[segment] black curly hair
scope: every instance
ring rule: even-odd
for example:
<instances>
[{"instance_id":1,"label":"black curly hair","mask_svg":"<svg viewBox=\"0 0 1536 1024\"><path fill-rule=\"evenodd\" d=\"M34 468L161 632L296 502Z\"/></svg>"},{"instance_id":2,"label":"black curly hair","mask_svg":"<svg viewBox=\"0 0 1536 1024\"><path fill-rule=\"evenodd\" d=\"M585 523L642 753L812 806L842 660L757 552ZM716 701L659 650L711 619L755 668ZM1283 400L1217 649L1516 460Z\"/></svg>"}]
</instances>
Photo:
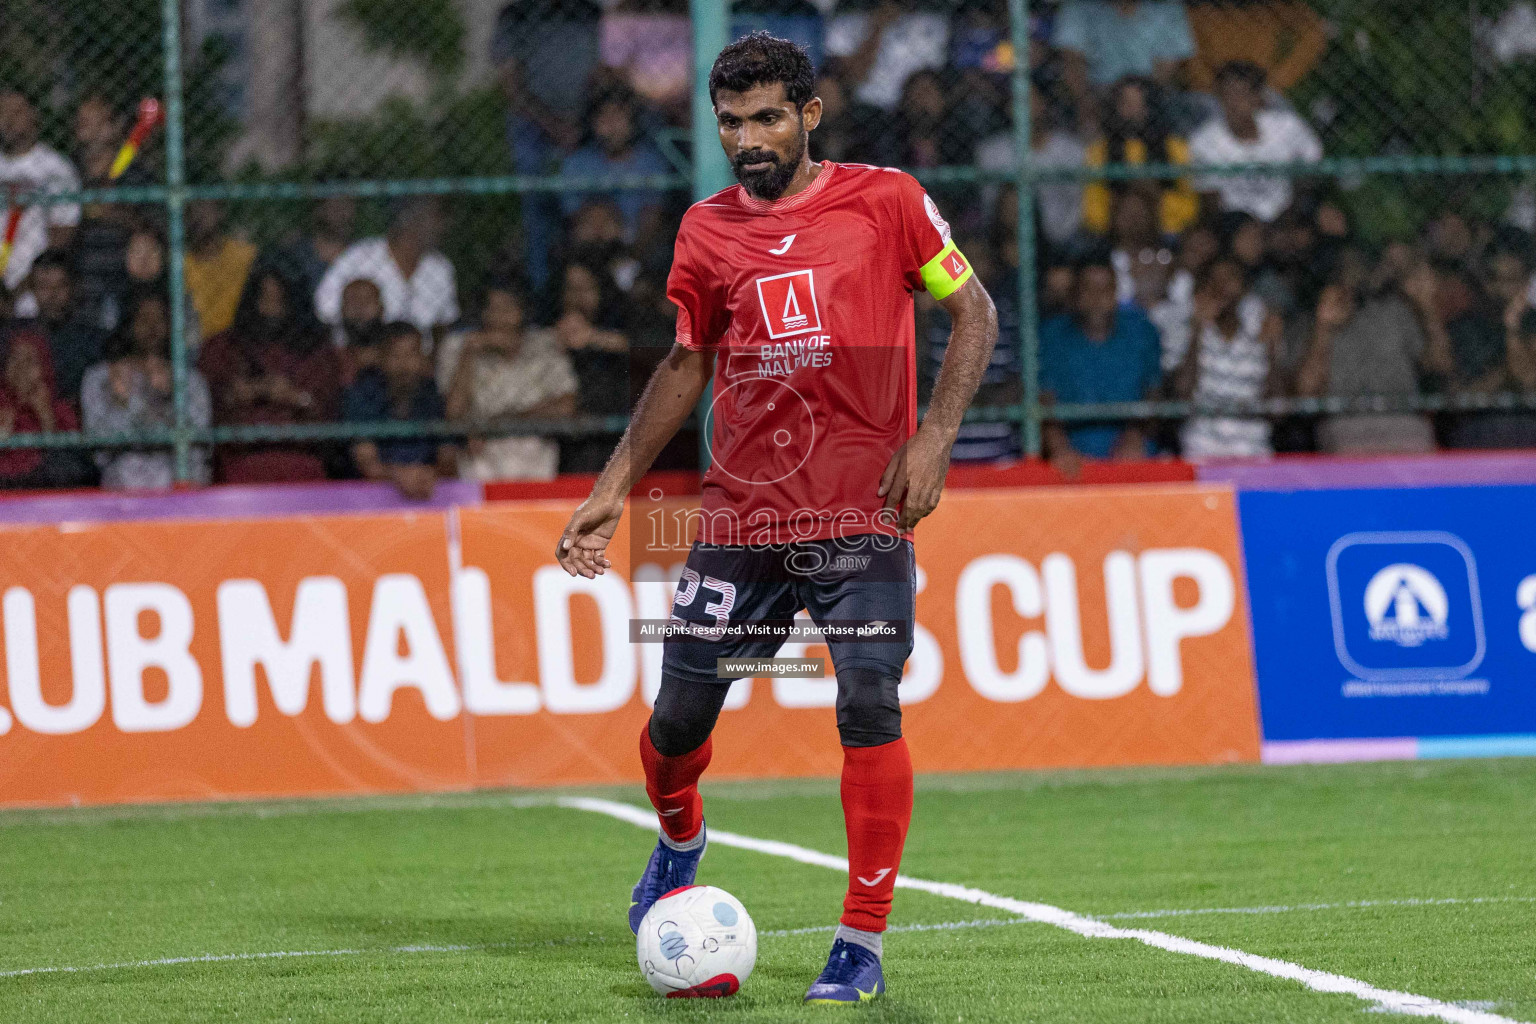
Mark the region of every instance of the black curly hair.
<instances>
[{"instance_id":1,"label":"black curly hair","mask_svg":"<svg viewBox=\"0 0 1536 1024\"><path fill-rule=\"evenodd\" d=\"M776 37L766 31L760 30L743 37L723 49L713 64L709 78L709 91L712 104L718 91L744 92L756 86L782 82L787 100L800 110L815 96L815 71L806 50L792 41Z\"/></svg>"}]
</instances>

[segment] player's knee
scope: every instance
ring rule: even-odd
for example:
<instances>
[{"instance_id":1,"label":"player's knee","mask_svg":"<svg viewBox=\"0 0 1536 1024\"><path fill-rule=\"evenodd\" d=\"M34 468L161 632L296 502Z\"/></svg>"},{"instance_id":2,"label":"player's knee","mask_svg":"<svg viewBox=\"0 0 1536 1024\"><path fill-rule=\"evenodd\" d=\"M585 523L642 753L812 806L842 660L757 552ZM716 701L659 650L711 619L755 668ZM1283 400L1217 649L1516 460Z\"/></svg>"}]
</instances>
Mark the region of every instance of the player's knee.
<instances>
[{"instance_id":1,"label":"player's knee","mask_svg":"<svg viewBox=\"0 0 1536 1024\"><path fill-rule=\"evenodd\" d=\"M852 747L871 747L893 742L901 738L901 711L898 696L899 677L879 669L849 668L838 672L837 724L842 745Z\"/></svg>"},{"instance_id":2,"label":"player's knee","mask_svg":"<svg viewBox=\"0 0 1536 1024\"><path fill-rule=\"evenodd\" d=\"M686 754L698 748L710 736L728 691L728 685L688 681L664 674L649 724L650 742L661 755L671 757Z\"/></svg>"}]
</instances>

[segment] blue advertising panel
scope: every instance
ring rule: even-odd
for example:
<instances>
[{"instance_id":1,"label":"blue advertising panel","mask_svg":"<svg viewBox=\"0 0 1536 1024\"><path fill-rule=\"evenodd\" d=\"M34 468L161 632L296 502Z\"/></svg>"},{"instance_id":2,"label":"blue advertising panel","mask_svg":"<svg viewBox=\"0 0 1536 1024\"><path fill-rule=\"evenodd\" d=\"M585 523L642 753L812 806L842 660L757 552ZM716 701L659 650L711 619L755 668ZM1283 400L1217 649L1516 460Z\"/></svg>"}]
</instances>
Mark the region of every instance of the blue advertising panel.
<instances>
[{"instance_id":1,"label":"blue advertising panel","mask_svg":"<svg viewBox=\"0 0 1536 1024\"><path fill-rule=\"evenodd\" d=\"M1241 492L1239 502L1264 738L1268 741L1402 737L1464 737L1536 733L1536 486L1490 486L1396 489Z\"/></svg>"}]
</instances>

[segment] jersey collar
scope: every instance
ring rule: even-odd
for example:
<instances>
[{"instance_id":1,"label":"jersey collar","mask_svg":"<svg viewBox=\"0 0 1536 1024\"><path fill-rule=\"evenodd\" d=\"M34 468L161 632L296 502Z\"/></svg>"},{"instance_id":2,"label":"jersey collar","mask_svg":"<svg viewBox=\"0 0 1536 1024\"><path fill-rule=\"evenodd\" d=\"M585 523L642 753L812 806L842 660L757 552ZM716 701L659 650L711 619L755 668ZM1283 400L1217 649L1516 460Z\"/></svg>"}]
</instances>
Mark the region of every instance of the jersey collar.
<instances>
[{"instance_id":1,"label":"jersey collar","mask_svg":"<svg viewBox=\"0 0 1536 1024\"><path fill-rule=\"evenodd\" d=\"M782 213L801 207L810 201L823 190L835 172L837 165L830 161L820 161L822 171L804 190L787 198L776 200L760 200L749 195L743 187L737 186L738 199L742 206L753 213Z\"/></svg>"}]
</instances>

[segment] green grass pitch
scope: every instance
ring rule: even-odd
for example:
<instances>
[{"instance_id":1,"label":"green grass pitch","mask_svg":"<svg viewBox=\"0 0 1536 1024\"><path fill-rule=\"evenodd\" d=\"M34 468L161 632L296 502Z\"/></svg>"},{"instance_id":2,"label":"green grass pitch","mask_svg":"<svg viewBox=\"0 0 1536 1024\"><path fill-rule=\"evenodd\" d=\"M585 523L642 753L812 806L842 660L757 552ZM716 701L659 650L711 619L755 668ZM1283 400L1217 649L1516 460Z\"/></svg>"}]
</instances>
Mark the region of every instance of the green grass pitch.
<instances>
[{"instance_id":1,"label":"green grass pitch","mask_svg":"<svg viewBox=\"0 0 1536 1024\"><path fill-rule=\"evenodd\" d=\"M1373 1021L1368 1004L1234 966L1113 939L1086 939L1046 924L1007 922L940 930L895 930L885 941L889 996L859 1009L805 1008L798 1001L824 960L830 933L772 934L834 924L845 881L837 872L741 849L711 848L700 877L741 897L763 933L757 969L738 997L722 1002L662 1001L641 980L625 918L629 890L654 840L633 825L574 809L524 805L529 794L483 793L439 797L0 813L0 1022L341 1021L805 1021L842 1013L888 1022ZM1284 768L1161 769L921 778L903 871L1284 960L1522 1021L1536 1021L1536 761L1508 760ZM845 848L835 781L709 784L705 811L712 827L841 854ZM898 890L894 926L1002 920L1010 915L923 893ZM1145 912L1270 908L1267 912L1130 916ZM638 786L595 794L643 805Z\"/></svg>"}]
</instances>

